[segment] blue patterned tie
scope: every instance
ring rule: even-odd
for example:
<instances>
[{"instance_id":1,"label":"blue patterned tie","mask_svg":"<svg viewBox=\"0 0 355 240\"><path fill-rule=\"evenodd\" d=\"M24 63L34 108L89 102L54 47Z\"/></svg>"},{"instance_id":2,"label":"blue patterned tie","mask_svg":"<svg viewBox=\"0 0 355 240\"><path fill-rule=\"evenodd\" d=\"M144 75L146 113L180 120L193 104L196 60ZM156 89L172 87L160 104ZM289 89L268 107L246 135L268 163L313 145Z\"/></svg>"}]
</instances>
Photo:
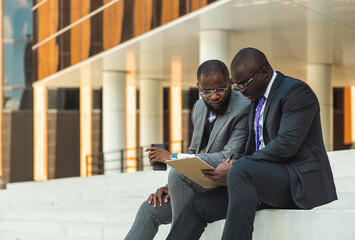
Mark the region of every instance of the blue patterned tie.
<instances>
[{"instance_id":1,"label":"blue patterned tie","mask_svg":"<svg viewBox=\"0 0 355 240\"><path fill-rule=\"evenodd\" d=\"M256 109L256 114L255 119L256 123L255 125L256 127L255 132L256 132L255 136L256 150L259 150L259 123L261 111L266 99L266 98L264 95L260 100Z\"/></svg>"},{"instance_id":2,"label":"blue patterned tie","mask_svg":"<svg viewBox=\"0 0 355 240\"><path fill-rule=\"evenodd\" d=\"M208 119L211 124L217 117L217 115L211 111L209 113Z\"/></svg>"}]
</instances>

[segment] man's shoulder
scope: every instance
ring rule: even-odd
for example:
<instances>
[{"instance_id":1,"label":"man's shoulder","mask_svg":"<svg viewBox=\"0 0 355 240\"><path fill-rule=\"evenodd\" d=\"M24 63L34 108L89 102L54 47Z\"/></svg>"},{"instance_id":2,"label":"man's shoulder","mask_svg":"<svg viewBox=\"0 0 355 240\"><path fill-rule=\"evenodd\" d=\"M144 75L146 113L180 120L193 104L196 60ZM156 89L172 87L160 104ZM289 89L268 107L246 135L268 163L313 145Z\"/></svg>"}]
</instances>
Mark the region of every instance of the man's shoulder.
<instances>
[{"instance_id":1,"label":"man's shoulder","mask_svg":"<svg viewBox=\"0 0 355 240\"><path fill-rule=\"evenodd\" d=\"M202 100L204 99L200 99L198 100L194 103L194 105L192 111L193 116L195 116L201 114L205 111L207 111L207 107L204 101Z\"/></svg>"},{"instance_id":2,"label":"man's shoulder","mask_svg":"<svg viewBox=\"0 0 355 240\"><path fill-rule=\"evenodd\" d=\"M231 107L231 112L248 112L249 110L250 104L251 104L249 100L244 97L240 92L235 90L231 90L231 104L230 109Z\"/></svg>"},{"instance_id":3,"label":"man's shoulder","mask_svg":"<svg viewBox=\"0 0 355 240\"><path fill-rule=\"evenodd\" d=\"M280 86L277 94L285 98L290 99L290 98L294 100L297 99L301 99L309 101L310 99L317 100L317 98L314 92L310 86L305 82L299 79L287 76L284 76L284 77Z\"/></svg>"},{"instance_id":4,"label":"man's shoulder","mask_svg":"<svg viewBox=\"0 0 355 240\"><path fill-rule=\"evenodd\" d=\"M310 88L308 84L305 82L299 79L293 77L287 76L282 75L283 79L281 85L281 87L286 88L302 87L306 88Z\"/></svg>"},{"instance_id":5,"label":"man's shoulder","mask_svg":"<svg viewBox=\"0 0 355 240\"><path fill-rule=\"evenodd\" d=\"M278 74L272 87L272 89L276 90L276 94L280 96L288 96L292 95L297 92L302 92L304 91L309 92L313 92L309 85L305 82L299 79L292 77L283 75L282 73L278 72L277 71Z\"/></svg>"},{"instance_id":6,"label":"man's shoulder","mask_svg":"<svg viewBox=\"0 0 355 240\"><path fill-rule=\"evenodd\" d=\"M196 110L200 110L206 108L207 108L205 103L204 103L203 99L198 99L195 103L193 108L196 112Z\"/></svg>"}]
</instances>

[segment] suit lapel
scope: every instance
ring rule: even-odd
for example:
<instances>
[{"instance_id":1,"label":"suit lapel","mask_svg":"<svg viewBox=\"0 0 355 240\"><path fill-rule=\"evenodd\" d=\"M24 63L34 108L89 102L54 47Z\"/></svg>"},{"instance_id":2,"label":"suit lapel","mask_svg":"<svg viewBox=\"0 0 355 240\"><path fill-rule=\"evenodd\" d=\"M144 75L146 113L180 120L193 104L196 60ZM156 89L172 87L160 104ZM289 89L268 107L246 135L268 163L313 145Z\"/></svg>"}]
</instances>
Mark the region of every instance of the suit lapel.
<instances>
[{"instance_id":1,"label":"suit lapel","mask_svg":"<svg viewBox=\"0 0 355 240\"><path fill-rule=\"evenodd\" d=\"M250 107L249 115L248 115L249 133L248 138L246 146L246 153L248 154L252 154L255 150L255 137L254 126L255 110L257 106L257 104L256 102L250 105Z\"/></svg>"},{"instance_id":2,"label":"suit lapel","mask_svg":"<svg viewBox=\"0 0 355 240\"><path fill-rule=\"evenodd\" d=\"M206 123L207 118L207 114L208 110L206 106L204 105L197 117L196 122L197 123L198 123L198 131L195 132L199 134L198 135L196 138L198 139L198 145L196 151L198 153L199 153L201 145L203 135L204 131L204 127ZM193 127L197 127L195 123L195 126Z\"/></svg>"},{"instance_id":3,"label":"suit lapel","mask_svg":"<svg viewBox=\"0 0 355 240\"><path fill-rule=\"evenodd\" d=\"M208 143L206 148L206 152L209 152L209 150L216 138L219 132L226 123L228 119L229 113L231 112L231 108L236 97L236 93L231 89L229 102L226 110L225 114L222 115L217 117L216 122L215 122L209 138Z\"/></svg>"},{"instance_id":4,"label":"suit lapel","mask_svg":"<svg viewBox=\"0 0 355 240\"><path fill-rule=\"evenodd\" d=\"M278 72L277 71L277 75L272 86L268 97L266 103L264 111L263 121L265 122L268 112L268 110L272 101L272 100L276 93L284 78L284 75L282 73Z\"/></svg>"}]
</instances>

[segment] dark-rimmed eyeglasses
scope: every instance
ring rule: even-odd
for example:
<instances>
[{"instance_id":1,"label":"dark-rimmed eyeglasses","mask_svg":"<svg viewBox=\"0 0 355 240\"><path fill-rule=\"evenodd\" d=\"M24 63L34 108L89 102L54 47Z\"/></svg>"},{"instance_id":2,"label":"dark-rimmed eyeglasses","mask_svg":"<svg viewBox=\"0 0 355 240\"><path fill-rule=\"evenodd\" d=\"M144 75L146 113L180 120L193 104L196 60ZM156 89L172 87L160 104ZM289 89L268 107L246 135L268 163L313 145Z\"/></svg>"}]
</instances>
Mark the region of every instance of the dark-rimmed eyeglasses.
<instances>
[{"instance_id":1,"label":"dark-rimmed eyeglasses","mask_svg":"<svg viewBox=\"0 0 355 240\"><path fill-rule=\"evenodd\" d=\"M199 87L200 94L205 97L209 96L208 97L212 95L213 91L214 92L219 95L221 95L228 89L229 85L229 82L228 85L224 88L217 88L213 90L201 90Z\"/></svg>"},{"instance_id":2,"label":"dark-rimmed eyeglasses","mask_svg":"<svg viewBox=\"0 0 355 240\"><path fill-rule=\"evenodd\" d=\"M232 85L232 86L234 89L239 90L246 89L251 81L252 81L257 73L265 67L265 65L263 65L255 71L249 80L248 80L238 83L233 82Z\"/></svg>"}]
</instances>

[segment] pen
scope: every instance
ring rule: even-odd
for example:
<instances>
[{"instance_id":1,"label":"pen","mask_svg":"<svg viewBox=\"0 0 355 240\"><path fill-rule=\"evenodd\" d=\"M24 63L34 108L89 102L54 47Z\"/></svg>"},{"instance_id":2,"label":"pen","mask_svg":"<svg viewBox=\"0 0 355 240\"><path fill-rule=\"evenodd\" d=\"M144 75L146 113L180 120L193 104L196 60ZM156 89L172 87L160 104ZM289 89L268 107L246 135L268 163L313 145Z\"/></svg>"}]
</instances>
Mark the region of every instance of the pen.
<instances>
[{"instance_id":1,"label":"pen","mask_svg":"<svg viewBox=\"0 0 355 240\"><path fill-rule=\"evenodd\" d=\"M229 161L233 158L233 154L231 154L229 158L227 158L226 162L229 163Z\"/></svg>"}]
</instances>

